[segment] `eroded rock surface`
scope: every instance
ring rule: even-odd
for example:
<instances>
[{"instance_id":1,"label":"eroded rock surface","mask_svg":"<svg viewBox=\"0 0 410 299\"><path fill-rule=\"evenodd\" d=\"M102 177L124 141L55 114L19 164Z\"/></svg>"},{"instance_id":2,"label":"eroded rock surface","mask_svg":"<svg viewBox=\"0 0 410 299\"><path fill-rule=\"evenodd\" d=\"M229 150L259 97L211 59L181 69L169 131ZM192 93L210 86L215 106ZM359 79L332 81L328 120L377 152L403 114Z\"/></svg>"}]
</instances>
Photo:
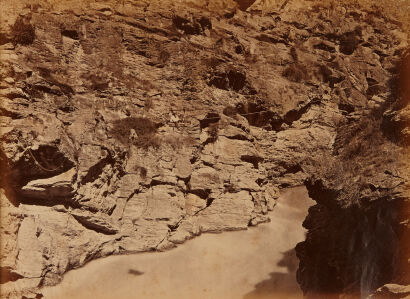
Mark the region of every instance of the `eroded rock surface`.
<instances>
[{"instance_id":1,"label":"eroded rock surface","mask_svg":"<svg viewBox=\"0 0 410 299\"><path fill-rule=\"evenodd\" d=\"M5 1L0 35L1 67L1 215L2 237L1 259L2 291L7 296L35 297L39 287L58 283L64 273L98 257L116 254L168 249L202 233L243 229L269 220L266 215L274 206L280 188L306 183L312 198L318 202L304 222L309 231L306 241L298 246L300 284L306 293L327 292L372 292L386 283L408 284L408 262L403 239L408 233L408 162L406 149L409 133L407 36L398 24L376 12L341 5L324 10L319 6L290 3L264 5L261 1L172 1L129 1L116 5L106 2L79 4L42 1L36 3ZM364 251L369 254L367 261L356 268L352 266ZM404 65L400 78L396 80L399 64ZM388 230L393 228L397 233L394 238ZM385 263L394 265L388 269L381 268ZM393 241L387 249L383 244Z\"/></svg>"}]
</instances>

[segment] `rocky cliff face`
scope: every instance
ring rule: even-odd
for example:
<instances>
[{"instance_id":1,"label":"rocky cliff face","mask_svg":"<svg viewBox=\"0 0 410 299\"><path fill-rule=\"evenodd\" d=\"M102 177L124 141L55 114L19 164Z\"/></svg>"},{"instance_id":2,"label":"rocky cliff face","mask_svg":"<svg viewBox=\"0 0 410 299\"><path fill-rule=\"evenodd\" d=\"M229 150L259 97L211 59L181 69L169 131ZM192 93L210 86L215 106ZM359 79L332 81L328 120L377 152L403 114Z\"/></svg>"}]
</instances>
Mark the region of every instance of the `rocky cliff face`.
<instances>
[{"instance_id":1,"label":"rocky cliff face","mask_svg":"<svg viewBox=\"0 0 410 299\"><path fill-rule=\"evenodd\" d=\"M311 208L304 224L309 231L305 242L298 244L297 251L301 262L298 272L298 279L303 289L314 296L317 292L325 292L329 294L347 293L353 296L368 295L378 288L374 298L402 298L410 294L407 286L410 278L409 271L409 187L408 116L409 99L408 95L410 58L409 53L403 55L395 83L398 93L376 110L371 111L371 115L364 114L360 120L347 126L342 126L337 135L333 154L324 169L317 167L317 173L305 182L311 196L318 204ZM394 283L380 288L386 282Z\"/></svg>"},{"instance_id":2,"label":"rocky cliff face","mask_svg":"<svg viewBox=\"0 0 410 299\"><path fill-rule=\"evenodd\" d=\"M329 293L367 294L387 283L408 284L408 226L409 172L406 143L409 135L408 76L407 36L398 23L383 16L380 12L339 5L324 9L313 4L248 2L188 1L163 2L159 1L63 3L42 1L28 4L7 1L2 15L1 50L1 215L2 237L1 262L2 292L8 296L39 296L38 287L58 283L64 273L93 259L106 255L168 249L202 233L242 229L269 220L265 214L274 207L279 188L306 183L311 196L316 202L304 224L309 230L306 241L297 246L299 261L298 281L306 294Z\"/></svg>"}]
</instances>

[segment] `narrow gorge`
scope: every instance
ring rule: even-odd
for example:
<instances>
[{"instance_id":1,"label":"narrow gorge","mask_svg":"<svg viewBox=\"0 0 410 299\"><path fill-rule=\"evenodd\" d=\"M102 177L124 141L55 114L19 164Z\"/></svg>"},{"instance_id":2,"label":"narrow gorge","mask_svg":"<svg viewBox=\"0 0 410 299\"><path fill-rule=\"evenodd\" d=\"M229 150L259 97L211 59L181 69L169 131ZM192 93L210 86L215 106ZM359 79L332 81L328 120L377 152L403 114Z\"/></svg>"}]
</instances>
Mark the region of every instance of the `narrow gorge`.
<instances>
[{"instance_id":1,"label":"narrow gorge","mask_svg":"<svg viewBox=\"0 0 410 299\"><path fill-rule=\"evenodd\" d=\"M91 283L110 275L128 263L109 265L109 259L137 260L142 254L161 268L159 256L168 256L179 267L186 266L174 256L181 252L194 259L197 243L212 251L212 240L219 244L243 233L243 247L250 246L246 236L254 234L267 239L255 248L255 261L250 253L248 263L274 263L270 257L285 253L275 247L275 238L266 227L285 233L289 227L280 227L281 205L288 201L296 209L309 209L307 215L289 213L289 224L305 218L295 241L293 269L302 294L307 298L404 298L410 295L410 216L410 52L409 48L410 0L386 1L246 0L129 0L107 1L6 0L1 2L0 37L0 98L1 296L7 298L44 298L52 288L62 287L76 272ZM177 285L198 287L183 270L181 281L169 274L169 293L140 295L141 298L172 298ZM245 292L244 298L280 298L274 287L268 288L271 293ZM234 295L217 293L211 282L207 287L215 293L209 297L195 291L191 298L227 298ZM301 187L306 194L281 202L283 194ZM135 293L130 289L111 297L134 298ZM268 274L249 273L249 282ZM242 264L232 256L232 270ZM137 267L134 273L138 279L146 279ZM191 265L201 265L199 253ZM107 266L90 272L97 263ZM168 283L166 276L156 278ZM306 205L307 196L313 200Z\"/></svg>"}]
</instances>

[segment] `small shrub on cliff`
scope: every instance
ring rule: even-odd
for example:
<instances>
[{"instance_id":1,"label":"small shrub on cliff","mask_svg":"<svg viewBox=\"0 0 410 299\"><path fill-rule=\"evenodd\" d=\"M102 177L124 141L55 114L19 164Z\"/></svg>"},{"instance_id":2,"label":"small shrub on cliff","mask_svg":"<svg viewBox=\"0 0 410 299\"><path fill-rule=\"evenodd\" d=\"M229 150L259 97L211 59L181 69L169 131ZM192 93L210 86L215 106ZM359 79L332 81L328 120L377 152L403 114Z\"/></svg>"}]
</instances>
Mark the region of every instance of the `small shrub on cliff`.
<instances>
[{"instance_id":1,"label":"small shrub on cliff","mask_svg":"<svg viewBox=\"0 0 410 299\"><path fill-rule=\"evenodd\" d=\"M232 118L237 119L238 117L237 118L238 113L238 109L236 107L232 106L228 106L224 108L223 113L223 114Z\"/></svg>"},{"instance_id":2,"label":"small shrub on cliff","mask_svg":"<svg viewBox=\"0 0 410 299\"><path fill-rule=\"evenodd\" d=\"M218 137L219 127L219 123L217 122L215 123L211 123L208 128L208 133L210 137L211 141L212 142L216 141Z\"/></svg>"},{"instance_id":3,"label":"small shrub on cliff","mask_svg":"<svg viewBox=\"0 0 410 299\"><path fill-rule=\"evenodd\" d=\"M333 149L333 153L326 150L322 151L318 149L318 154L313 158L308 158L303 163L303 169L330 184L336 189L342 188L340 192L339 199L349 204L357 202L361 199L361 192L366 189L376 174L375 170L382 165L391 165L399 153L387 145L387 140L380 129L381 119L370 115L364 115L362 119L353 124L349 123L340 124L337 128L337 134Z\"/></svg>"},{"instance_id":4,"label":"small shrub on cliff","mask_svg":"<svg viewBox=\"0 0 410 299\"><path fill-rule=\"evenodd\" d=\"M128 118L116 120L113 125L110 131L111 135L117 140L124 145L132 143L140 147L146 148L151 147L159 147L160 143L158 136L156 136L157 126L154 122L147 118L139 117L128 117Z\"/></svg>"},{"instance_id":5,"label":"small shrub on cliff","mask_svg":"<svg viewBox=\"0 0 410 299\"><path fill-rule=\"evenodd\" d=\"M336 150L340 156L344 161L351 161L351 159L377 157L382 160L384 159L380 154L379 147L386 141L380 128L381 120L370 115L353 125L348 124L340 126L337 130L337 137L335 147Z\"/></svg>"},{"instance_id":6,"label":"small shrub on cliff","mask_svg":"<svg viewBox=\"0 0 410 299\"><path fill-rule=\"evenodd\" d=\"M308 78L308 73L307 68L303 65L302 64L294 63L289 66L283 71L282 75L291 81L295 82L299 82L306 81Z\"/></svg>"},{"instance_id":7,"label":"small shrub on cliff","mask_svg":"<svg viewBox=\"0 0 410 299\"><path fill-rule=\"evenodd\" d=\"M139 165L135 165L134 167L134 171L138 172L141 178L145 180L147 176L147 170L146 168Z\"/></svg>"},{"instance_id":8,"label":"small shrub on cliff","mask_svg":"<svg viewBox=\"0 0 410 299\"><path fill-rule=\"evenodd\" d=\"M158 63L163 65L164 64L170 59L171 55L168 51L164 50L161 50L158 56Z\"/></svg>"},{"instance_id":9,"label":"small shrub on cliff","mask_svg":"<svg viewBox=\"0 0 410 299\"><path fill-rule=\"evenodd\" d=\"M33 43L33 42L35 38L35 29L33 25L27 22L24 18L20 17L18 18L17 18L15 22L11 28L11 32L13 36L12 39L14 44L28 45Z\"/></svg>"},{"instance_id":10,"label":"small shrub on cliff","mask_svg":"<svg viewBox=\"0 0 410 299\"><path fill-rule=\"evenodd\" d=\"M109 80L107 76L98 74L97 75L93 74L88 75L89 74L82 76L82 77L90 82L89 85L89 87L93 90L99 90L101 91L107 89L109 86Z\"/></svg>"}]
</instances>

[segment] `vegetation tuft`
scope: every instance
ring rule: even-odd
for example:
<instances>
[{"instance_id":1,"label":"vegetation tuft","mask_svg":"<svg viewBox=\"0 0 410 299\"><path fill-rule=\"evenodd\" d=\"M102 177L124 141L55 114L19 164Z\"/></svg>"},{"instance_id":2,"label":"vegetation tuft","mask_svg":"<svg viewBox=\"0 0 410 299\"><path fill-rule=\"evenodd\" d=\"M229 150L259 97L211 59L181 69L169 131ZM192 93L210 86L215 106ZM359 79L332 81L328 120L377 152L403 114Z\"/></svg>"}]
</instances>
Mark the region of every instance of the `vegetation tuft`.
<instances>
[{"instance_id":1,"label":"vegetation tuft","mask_svg":"<svg viewBox=\"0 0 410 299\"><path fill-rule=\"evenodd\" d=\"M135 165L134 168L135 171L139 173L140 177L145 180L147 176L147 170L146 168L139 165Z\"/></svg>"},{"instance_id":2,"label":"vegetation tuft","mask_svg":"<svg viewBox=\"0 0 410 299\"><path fill-rule=\"evenodd\" d=\"M236 107L232 106L228 106L224 108L223 113L223 114L232 118L237 119L238 117L237 118L238 113L238 109Z\"/></svg>"},{"instance_id":3,"label":"vegetation tuft","mask_svg":"<svg viewBox=\"0 0 410 299\"><path fill-rule=\"evenodd\" d=\"M15 44L28 45L33 43L35 38L35 29L33 25L27 22L24 18L20 17L18 18L17 18L15 22L11 28L11 32L13 36L13 43Z\"/></svg>"},{"instance_id":4,"label":"vegetation tuft","mask_svg":"<svg viewBox=\"0 0 410 299\"><path fill-rule=\"evenodd\" d=\"M216 141L218 137L219 127L219 122L215 122L217 123L211 123L208 128L208 133L210 137L210 141L212 142Z\"/></svg>"},{"instance_id":5,"label":"vegetation tuft","mask_svg":"<svg viewBox=\"0 0 410 299\"><path fill-rule=\"evenodd\" d=\"M304 169L318 177L322 178L331 183L335 189L343 187L343 193L341 197L342 202L351 203L358 203L362 196L362 191L366 189L371 181L374 179L375 169L396 162L394 156L399 155L386 143L388 142L380 129L381 123L381 118L377 115L366 115L355 124L347 123L340 124L337 129L337 135L332 153L326 150L320 151L320 155L315 158L308 158L302 163Z\"/></svg>"},{"instance_id":6,"label":"vegetation tuft","mask_svg":"<svg viewBox=\"0 0 410 299\"><path fill-rule=\"evenodd\" d=\"M156 134L158 125L149 119L142 117L127 117L129 118L120 119L115 121L109 133L117 140L124 145L130 144L134 144L139 147L146 148L152 147L157 148L160 146L160 141Z\"/></svg>"},{"instance_id":7,"label":"vegetation tuft","mask_svg":"<svg viewBox=\"0 0 410 299\"><path fill-rule=\"evenodd\" d=\"M294 63L289 66L283 71L282 75L291 81L296 82L300 82L308 80L308 72L306 67L305 66L298 63Z\"/></svg>"}]
</instances>

